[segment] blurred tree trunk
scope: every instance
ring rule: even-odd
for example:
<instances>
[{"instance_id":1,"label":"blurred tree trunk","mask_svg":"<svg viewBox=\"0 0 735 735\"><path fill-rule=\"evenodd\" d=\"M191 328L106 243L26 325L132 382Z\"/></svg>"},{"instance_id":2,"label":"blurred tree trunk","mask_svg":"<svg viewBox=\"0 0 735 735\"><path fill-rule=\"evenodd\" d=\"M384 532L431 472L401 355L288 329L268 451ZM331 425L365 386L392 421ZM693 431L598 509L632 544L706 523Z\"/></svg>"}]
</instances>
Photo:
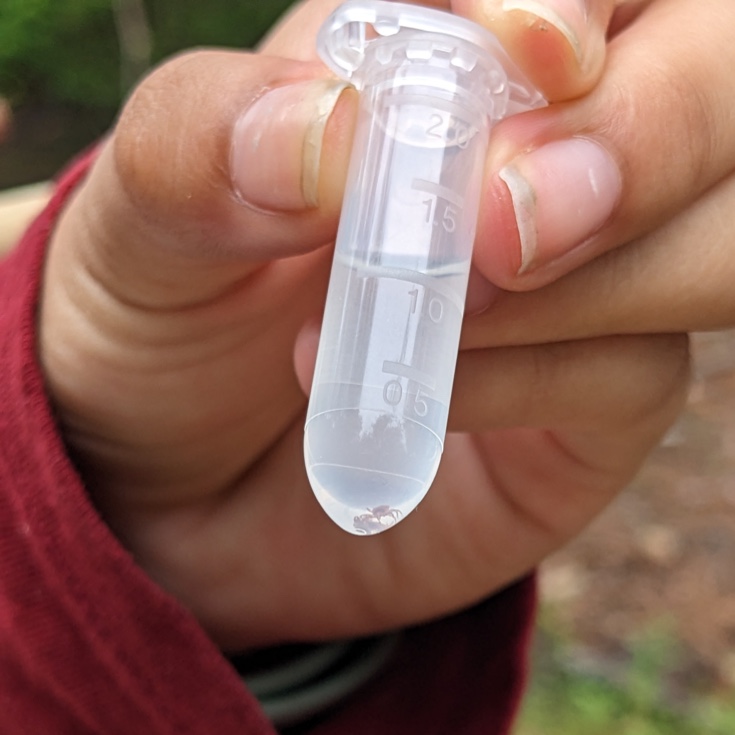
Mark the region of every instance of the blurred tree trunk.
<instances>
[{"instance_id":1,"label":"blurred tree trunk","mask_svg":"<svg viewBox=\"0 0 735 735\"><path fill-rule=\"evenodd\" d=\"M152 33L143 0L112 0L112 4L120 51L120 79L121 91L124 96L148 69L151 63L152 45Z\"/></svg>"},{"instance_id":2,"label":"blurred tree trunk","mask_svg":"<svg viewBox=\"0 0 735 735\"><path fill-rule=\"evenodd\" d=\"M0 95L0 143L2 143L8 133L10 128L11 116L10 106Z\"/></svg>"}]
</instances>

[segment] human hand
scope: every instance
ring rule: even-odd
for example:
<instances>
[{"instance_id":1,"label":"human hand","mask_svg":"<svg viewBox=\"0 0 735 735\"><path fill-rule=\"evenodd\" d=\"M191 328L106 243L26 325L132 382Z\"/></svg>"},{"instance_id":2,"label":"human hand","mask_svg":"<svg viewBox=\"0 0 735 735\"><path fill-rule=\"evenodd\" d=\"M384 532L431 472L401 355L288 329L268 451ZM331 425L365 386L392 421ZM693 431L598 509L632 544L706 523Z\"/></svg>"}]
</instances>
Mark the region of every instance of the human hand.
<instances>
[{"instance_id":1,"label":"human hand","mask_svg":"<svg viewBox=\"0 0 735 735\"><path fill-rule=\"evenodd\" d=\"M441 469L426 501L393 532L361 540L343 533L321 512L308 487L302 457L304 398L292 365L295 350L299 379L306 384L315 333L302 325L320 312L337 218L354 114L354 95L326 80L319 64L268 55L209 52L182 56L156 71L133 95L90 175L66 210L53 236L46 269L40 317L40 350L49 386L68 445L103 516L149 574L188 606L218 643L227 648L367 633L439 616L475 602L532 569L547 554L577 532L625 484L680 407L686 382L687 351L684 337L609 337L573 343L473 350L460 355L451 424ZM264 49L271 55L296 28L303 48L312 48L305 21L318 25L329 2L313 2L291 17ZM303 153L322 138L321 164Z\"/></svg>"},{"instance_id":2,"label":"human hand","mask_svg":"<svg viewBox=\"0 0 735 735\"><path fill-rule=\"evenodd\" d=\"M470 298L475 311L493 303L466 344L562 339L613 332L682 331L732 325L733 313L727 222L727 185L735 163L735 136L730 127L729 58L733 53L729 35L735 9L727 0L625 0L596 2L572 0L454 0L453 9L491 27L556 105L506 120L494 130L475 252L476 277ZM280 54L294 47L295 36L281 30L275 44ZM638 242L579 273L580 267L633 240ZM640 243L643 237L668 224L681 211L684 219ZM692 236L709 244L705 251L684 241ZM575 275L552 289L537 290L571 273ZM708 192L720 183L719 206ZM705 194L711 206L693 207ZM332 0L320 0L325 9L338 4ZM431 4L447 9L450 3L437 0ZM506 292L531 291L526 297ZM314 54L302 45L300 54ZM487 288L488 281L504 289ZM516 213L521 216L521 238Z\"/></svg>"},{"instance_id":3,"label":"human hand","mask_svg":"<svg viewBox=\"0 0 735 735\"><path fill-rule=\"evenodd\" d=\"M735 327L735 259L730 254L735 228L732 212L735 199L735 135L729 122L733 106L728 61L734 54L728 32L735 18L735 6L725 0L705 2L646 0L624 6L627 15L614 21L617 30L609 45L607 67L600 83L586 97L504 122L497 131L484 209L476 250L478 270L506 290L490 289L483 302L493 307L467 322L463 345L467 347L573 340L609 334L636 334L721 329ZM572 193L589 178L581 162L570 153L565 163L559 160L573 136L596 140L610 153L621 173L620 192L609 215L598 209L599 227L588 240L583 233ZM550 139L562 140L523 160L519 167L542 182L537 193L536 221L539 252L545 250L546 265L517 274L522 258L508 188L497 174L514 150L533 149ZM575 200L591 196L590 188Z\"/></svg>"},{"instance_id":4,"label":"human hand","mask_svg":"<svg viewBox=\"0 0 735 735\"><path fill-rule=\"evenodd\" d=\"M612 21L605 70L598 84L585 96L504 121L495 131L477 245L475 263L484 276L502 288L513 291L538 289L618 246L656 230L732 173L735 166L735 134L730 123L733 104L729 71L735 58L729 32L735 21L735 6L725 0L639 0L621 5ZM562 0L546 0L545 6L572 7ZM586 29L581 38L598 33Z\"/></svg>"}]
</instances>

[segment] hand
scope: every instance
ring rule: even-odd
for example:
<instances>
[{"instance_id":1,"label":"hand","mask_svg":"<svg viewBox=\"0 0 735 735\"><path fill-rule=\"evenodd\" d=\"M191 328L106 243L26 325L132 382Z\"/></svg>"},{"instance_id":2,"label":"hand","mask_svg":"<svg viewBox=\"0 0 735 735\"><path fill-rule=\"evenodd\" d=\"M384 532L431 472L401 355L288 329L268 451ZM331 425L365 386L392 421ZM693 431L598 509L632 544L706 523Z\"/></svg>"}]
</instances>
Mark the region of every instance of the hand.
<instances>
[{"instance_id":1,"label":"hand","mask_svg":"<svg viewBox=\"0 0 735 735\"><path fill-rule=\"evenodd\" d=\"M468 321L463 343L466 348L582 339L611 334L638 334L721 329L735 327L735 259L731 254L735 228L735 132L729 122L734 110L728 59L735 59L728 31L735 19L735 6L727 1L647 0L619 8L603 78L585 97L504 122L496 132L482 222L476 246L477 270L507 290L491 289L485 296L486 313ZM587 238L574 204L592 195L583 159L562 155L575 135L601 144L619 171L619 189L608 215L593 205L586 210L600 215L596 230ZM535 211L524 224L533 230L540 261L518 274L522 259L513 201L499 173L507 160L537 182Z\"/></svg>"},{"instance_id":2,"label":"hand","mask_svg":"<svg viewBox=\"0 0 735 735\"><path fill-rule=\"evenodd\" d=\"M312 496L303 467L302 442L305 401L296 376L307 382L315 332L304 326L322 307L355 111L355 94L336 85L311 57L312 35L330 2L304 3L265 45L266 55L202 52L179 57L155 71L132 96L90 175L64 213L53 236L46 269L40 317L40 353L65 437L100 512L150 575L187 605L224 648L367 633L443 615L475 602L532 569L547 554L578 532L625 484L678 411L684 396L688 363L685 337L616 336L578 342L467 351L460 358L448 441L436 483L419 509L388 534L362 539L345 534L327 519ZM322 141L321 166L304 153L306 142ZM278 56L286 38L292 60Z\"/></svg>"},{"instance_id":3,"label":"hand","mask_svg":"<svg viewBox=\"0 0 735 735\"><path fill-rule=\"evenodd\" d=\"M735 5L725 0L642 0L624 5L612 22L605 69L599 83L585 96L505 121L495 130L476 252L476 265L485 277L502 288L513 291L538 289L622 244L656 230L734 172L735 164L735 135L730 124L734 106L729 70L735 61L729 30L735 21ZM563 0L546 0L545 6L578 7ZM580 36L598 35L589 25ZM711 259L722 264L720 252Z\"/></svg>"}]
</instances>

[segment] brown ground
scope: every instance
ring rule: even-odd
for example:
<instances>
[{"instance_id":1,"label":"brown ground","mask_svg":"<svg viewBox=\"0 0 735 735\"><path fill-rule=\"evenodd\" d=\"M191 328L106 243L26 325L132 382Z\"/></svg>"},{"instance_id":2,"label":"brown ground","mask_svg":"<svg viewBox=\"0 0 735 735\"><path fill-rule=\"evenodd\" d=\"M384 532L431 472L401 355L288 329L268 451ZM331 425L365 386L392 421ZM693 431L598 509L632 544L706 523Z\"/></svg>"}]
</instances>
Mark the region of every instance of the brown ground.
<instances>
[{"instance_id":1,"label":"brown ground","mask_svg":"<svg viewBox=\"0 0 735 735\"><path fill-rule=\"evenodd\" d=\"M542 572L542 591L556 618L569 628L587 656L602 669L613 664L629 640L654 625L665 624L671 636L681 642L678 676L689 690L735 692L735 331L694 336L695 380L685 414L650 459L635 482L575 543L549 561Z\"/></svg>"}]
</instances>

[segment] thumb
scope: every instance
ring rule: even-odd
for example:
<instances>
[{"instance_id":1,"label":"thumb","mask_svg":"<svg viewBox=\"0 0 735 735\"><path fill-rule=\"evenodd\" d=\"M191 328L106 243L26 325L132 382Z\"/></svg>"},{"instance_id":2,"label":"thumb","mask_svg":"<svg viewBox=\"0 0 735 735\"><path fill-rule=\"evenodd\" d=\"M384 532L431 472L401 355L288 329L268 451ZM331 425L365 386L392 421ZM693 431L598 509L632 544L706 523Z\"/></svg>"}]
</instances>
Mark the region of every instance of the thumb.
<instances>
[{"instance_id":1,"label":"thumb","mask_svg":"<svg viewBox=\"0 0 735 735\"><path fill-rule=\"evenodd\" d=\"M171 308L209 301L267 261L309 251L329 241L335 232L350 147L356 100L343 83L325 77L321 65L240 53L195 52L166 63L141 84L125 107L88 180L62 220L52 247L70 261L83 262L105 288L127 302L146 308Z\"/></svg>"}]
</instances>

